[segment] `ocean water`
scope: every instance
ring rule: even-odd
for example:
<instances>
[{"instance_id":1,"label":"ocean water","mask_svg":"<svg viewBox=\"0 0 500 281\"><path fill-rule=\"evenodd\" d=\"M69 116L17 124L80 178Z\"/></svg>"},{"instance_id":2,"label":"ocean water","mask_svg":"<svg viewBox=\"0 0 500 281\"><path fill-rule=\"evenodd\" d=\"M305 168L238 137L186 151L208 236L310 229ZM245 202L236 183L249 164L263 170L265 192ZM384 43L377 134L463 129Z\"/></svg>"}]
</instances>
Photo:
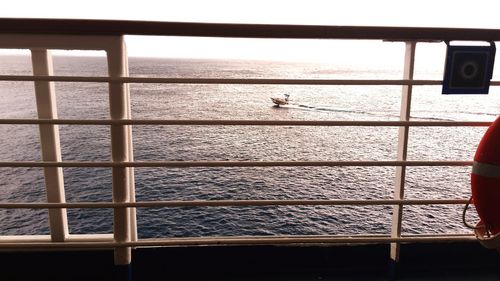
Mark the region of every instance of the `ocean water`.
<instances>
[{"instance_id":1,"label":"ocean water","mask_svg":"<svg viewBox=\"0 0 500 281\"><path fill-rule=\"evenodd\" d=\"M269 120L398 120L401 97L401 86L320 86L131 84L132 117L144 119L246 119ZM256 126L137 126L132 127L135 160L163 161L216 160L258 161L283 160L396 160L397 128L364 127ZM237 167L231 168L135 168L136 200L301 199L393 199L395 167ZM140 208L137 212L139 238L160 237L233 235L390 234L392 206L269 206L254 207ZM402 70L381 66L354 67L327 64L256 61L130 58L130 76L149 77L366 79L401 79ZM415 86L413 92L411 120L493 121L499 113L500 97L499 90L492 86L489 95L473 96L442 96L438 86ZM487 128L453 127L410 128L408 160L472 160L477 144ZM470 196L470 167L408 167L407 171L405 199L464 199ZM55 83L59 118L107 119L109 114L107 83ZM62 161L110 161L109 126L82 126L60 125ZM462 205L434 205L430 206L405 206L403 214L403 234L470 233L461 223ZM67 202L94 201L111 201L111 170L107 168L63 168ZM30 202L45 201L43 168L0 168L0 202ZM37 125L0 125L0 161L40 161L41 157ZM0 118L36 118L33 82L1 82L0 87ZM49 234L46 210L9 210L1 209L0 214L0 235L29 234ZM108 233L112 231L112 210L68 209L70 233ZM66 57L54 57L55 75L106 76L105 57ZM0 56L0 74L21 75L32 74L28 56ZM278 108L271 106L270 97L280 96L290 93L291 105ZM439 71L419 71L416 77L421 79L441 79Z\"/></svg>"}]
</instances>

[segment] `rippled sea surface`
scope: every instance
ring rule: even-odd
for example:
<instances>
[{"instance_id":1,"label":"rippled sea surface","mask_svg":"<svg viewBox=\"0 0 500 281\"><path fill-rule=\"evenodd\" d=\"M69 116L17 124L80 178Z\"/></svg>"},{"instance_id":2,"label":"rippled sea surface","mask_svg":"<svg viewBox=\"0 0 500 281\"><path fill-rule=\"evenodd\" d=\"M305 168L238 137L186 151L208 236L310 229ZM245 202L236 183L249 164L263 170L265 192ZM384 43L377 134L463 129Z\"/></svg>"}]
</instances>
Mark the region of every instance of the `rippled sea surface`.
<instances>
[{"instance_id":1,"label":"rippled sea surface","mask_svg":"<svg viewBox=\"0 0 500 281\"><path fill-rule=\"evenodd\" d=\"M401 86L318 86L131 84L132 117L143 119L242 119L265 120L399 120ZM343 160L395 160L398 134L397 127L224 126L148 126L138 125L133 127L134 158L141 161L184 160L233 160L237 161L304 160L332 161ZM300 199L393 199L395 167L235 167L231 168L135 168L135 181L137 200ZM240 235L315 234L390 234L392 206L269 206L254 207L140 208L137 212L139 237ZM130 58L130 76L149 77L365 79L402 79L401 70L372 67L354 67L306 63ZM492 88L489 95L473 96L442 96L440 86L416 86L413 91L411 120L493 121L499 113L500 96L497 88ZM426 128L419 127L410 129L408 160L471 160L486 127L436 127ZM405 199L466 199L470 194L469 167L408 167L406 178ZM55 84L59 119L107 119L109 114L107 83L59 83ZM110 134L108 126L86 126L60 125L60 133L63 161L110 161ZM404 207L403 234L468 233L461 223L462 206L448 205ZM107 168L63 168L67 202L111 201L111 170ZM46 201L42 168L0 168L0 201L17 202ZM0 125L0 161L41 161L38 127L33 125ZM33 82L4 82L0 83L0 118L37 118ZM1 209L0 214L0 235L27 234L49 234L47 210L9 210ZM112 231L112 210L70 209L68 213L70 233L108 233ZM107 72L105 57L54 57L55 75L105 76ZM0 56L0 74L31 75L30 59L26 56ZM270 97L282 96L290 93L291 105L278 108L272 106ZM426 79L441 79L440 73L420 73Z\"/></svg>"}]
</instances>

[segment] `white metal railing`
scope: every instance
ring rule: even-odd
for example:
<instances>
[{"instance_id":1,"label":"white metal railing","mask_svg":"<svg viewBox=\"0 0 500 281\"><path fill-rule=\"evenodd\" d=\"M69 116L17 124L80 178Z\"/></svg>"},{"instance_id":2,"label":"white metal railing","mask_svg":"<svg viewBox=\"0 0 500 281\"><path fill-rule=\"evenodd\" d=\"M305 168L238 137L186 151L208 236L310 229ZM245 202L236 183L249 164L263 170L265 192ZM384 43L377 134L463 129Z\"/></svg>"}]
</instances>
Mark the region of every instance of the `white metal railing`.
<instances>
[{"instance_id":1,"label":"white metal railing","mask_svg":"<svg viewBox=\"0 0 500 281\"><path fill-rule=\"evenodd\" d=\"M414 200L404 199L405 169L409 166L471 166L473 161L407 161L406 156L408 144L408 128L418 126L432 127L467 126L489 126L491 122L410 121L411 97L412 87L419 85L440 85L443 81L431 80L413 80L413 73L416 43L428 39L418 37L407 39L404 76L402 80L344 80L292 79L214 79L192 78L154 78L128 77L128 60L123 36L114 34L95 36L83 34L70 34L61 31L62 35L24 34L0 34L0 48L32 49L34 76L0 75L0 81L35 81L39 119L0 119L0 124L29 125L39 125L43 156L42 161L10 161L0 162L0 167L44 167L48 202L30 203L18 203L0 202L0 208L9 209L21 208L34 209L49 209L50 237L45 235L24 237L20 236L0 236L0 249L37 248L115 248L115 264L129 264L131 260L131 247L145 246L238 244L347 243L391 243L391 259L399 260L399 245L403 242L474 241L474 235L401 235L402 207L409 205L450 204L466 204L468 200L463 198ZM149 120L131 119L129 83L220 84L327 85L403 85L400 121L345 121L243 120ZM267 126L379 126L399 128L397 160L392 161L133 161L132 126L138 125ZM272 167L276 166L392 166L396 167L394 198L389 200L249 200L135 201L134 167ZM276 206L291 206L295 205L327 206L344 205L393 205L393 211L391 235L361 235L349 236L327 235L293 236L209 237L137 239L136 208L166 207ZM110 101L110 120L79 120L57 119L53 82L92 82L109 83ZM57 125L95 125L110 126L112 155L110 161L104 162L61 161ZM85 202L65 203L62 167L107 167L113 170L113 202ZM48 49L104 50L107 55L109 77L54 76L51 70L52 62ZM73 235L67 231L66 208L110 208L114 209L113 235ZM337 38L376 39L363 33L357 37L347 32L330 35L324 38ZM246 37L261 37L251 33L241 33ZM491 85L500 86L500 81L493 81ZM226 36L221 33L213 32L214 36ZM436 36L433 30L427 30L432 36ZM303 35L290 37L309 38ZM449 34L441 38L449 40ZM191 35L188 30L183 36Z\"/></svg>"},{"instance_id":2,"label":"white metal railing","mask_svg":"<svg viewBox=\"0 0 500 281\"><path fill-rule=\"evenodd\" d=\"M149 78L143 77L103 77L97 76L93 77L87 76L52 76L48 77L44 76L8 75L0 75L0 79L7 81L43 81L66 82L110 82L133 83L154 83L177 84L243 84L250 85L254 84L265 85L412 85L419 86L442 85L442 80L415 80L411 79L383 80L347 79L257 79L242 79L196 78L169 78L153 77ZM496 86L500 86L500 81L492 81L491 85Z\"/></svg>"},{"instance_id":3,"label":"white metal railing","mask_svg":"<svg viewBox=\"0 0 500 281\"><path fill-rule=\"evenodd\" d=\"M124 162L79 162L75 161L57 162L29 162L18 161L14 162L0 162L0 167L117 167L121 168L128 167L193 167L263 167L308 166L323 167L346 166L436 166L472 166L472 161L146 161Z\"/></svg>"},{"instance_id":4,"label":"white metal railing","mask_svg":"<svg viewBox=\"0 0 500 281\"><path fill-rule=\"evenodd\" d=\"M405 79L412 80L414 75L416 43L415 41L406 42L405 49L405 59L403 77ZM412 94L412 85L403 85L400 112L400 121L409 121L410 117ZM409 126L400 126L398 132L397 161L406 161L408 148L408 144ZM396 170L394 192L394 199L400 200L404 198L406 166L397 166ZM401 235L403 210L403 204L398 204L393 206L393 212L391 233L391 237L400 237ZM391 245L390 255L393 260L399 260L399 244L393 242Z\"/></svg>"},{"instance_id":5,"label":"white metal railing","mask_svg":"<svg viewBox=\"0 0 500 281\"><path fill-rule=\"evenodd\" d=\"M46 81L35 81L35 90L38 118L45 119L57 119L57 106L53 83ZM40 139L43 161L61 161L59 130L58 126L53 124L40 124L39 128L40 132ZM65 202L65 195L63 175L63 171L61 167L45 167L44 174L47 198L47 202ZM49 209L49 219L52 241L62 242L69 235L66 209ZM32 49L33 75L49 76L53 75L53 70L52 59L49 52L45 49Z\"/></svg>"}]
</instances>

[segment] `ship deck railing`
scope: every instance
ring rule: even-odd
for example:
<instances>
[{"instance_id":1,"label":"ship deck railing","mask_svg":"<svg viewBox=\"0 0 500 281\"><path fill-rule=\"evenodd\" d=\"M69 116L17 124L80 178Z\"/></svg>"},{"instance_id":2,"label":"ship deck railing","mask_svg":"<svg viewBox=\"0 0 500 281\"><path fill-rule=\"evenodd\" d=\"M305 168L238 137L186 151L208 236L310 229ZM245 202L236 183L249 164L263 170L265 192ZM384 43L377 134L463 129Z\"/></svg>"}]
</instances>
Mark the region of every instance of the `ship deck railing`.
<instances>
[{"instance_id":1,"label":"ship deck railing","mask_svg":"<svg viewBox=\"0 0 500 281\"><path fill-rule=\"evenodd\" d=\"M0 49L30 49L32 55L33 75L0 75L0 81L34 81L37 98L38 119L0 119L0 125L39 125L43 161L0 161L0 167L42 167L45 172L47 202L0 202L0 209L49 209L50 235L13 235L0 237L0 250L105 248L115 250L115 265L126 265L132 261L131 248L147 246L243 245L344 244L364 244L379 243L390 244L390 259L398 261L401 243L458 242L477 241L472 233L413 235L402 235L401 228L403 220L402 211L404 206L443 204L465 205L469 198L429 199L404 199L405 169L412 166L472 166L472 160L454 161L407 161L408 133L410 127L454 127L461 126L488 127L492 122L448 121L410 121L410 114L412 87L424 85L442 85L442 80L413 80L416 44L420 42L439 42L457 40L495 41L500 39L500 30L477 29L381 27L266 25L87 20L17 19L0 19ZM195 36L233 38L277 38L300 39L352 39L402 41L406 44L403 78L398 80L300 79L223 79L162 77L158 78L130 77L124 35L173 36ZM152 120L131 118L131 99L128 86L134 83L196 84L335 85L402 85L400 116L399 121L345 121L249 120ZM132 127L138 125L227 126L375 126L399 128L396 159L372 161L137 161L133 160ZM393 198L385 200L250 200L135 201L134 167L281 167L297 167L391 166L396 168ZM393 205L391 235L335 235L194 237L139 239L137 235L136 208L248 206L293 206L297 205L322 206L355 205ZM58 119L52 82L88 82L109 83L109 97L110 118L105 120L73 119ZM111 130L111 159L107 161L62 161L57 125L86 125L109 126ZM67 167L111 167L113 174L113 202L65 202L61 169ZM48 49L99 50L106 52L109 76L105 77L55 76L52 70L52 59ZM71 208L113 208L113 234L69 234L66 210ZM500 86L500 81L492 81L491 86Z\"/></svg>"}]
</instances>

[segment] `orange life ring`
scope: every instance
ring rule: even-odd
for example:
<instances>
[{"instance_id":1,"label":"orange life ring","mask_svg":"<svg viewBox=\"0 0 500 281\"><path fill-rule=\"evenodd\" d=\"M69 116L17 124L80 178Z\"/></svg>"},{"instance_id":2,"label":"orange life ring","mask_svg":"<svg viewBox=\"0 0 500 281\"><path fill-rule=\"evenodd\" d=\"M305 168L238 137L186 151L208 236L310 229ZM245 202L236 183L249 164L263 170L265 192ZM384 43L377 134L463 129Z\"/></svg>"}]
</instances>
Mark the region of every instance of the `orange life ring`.
<instances>
[{"instance_id":1,"label":"orange life ring","mask_svg":"<svg viewBox=\"0 0 500 281\"><path fill-rule=\"evenodd\" d=\"M500 118L499 116L488 129L482 138L475 153L471 177L471 187L473 203L481 220L480 224L478 224L478 228L483 228L484 232L495 236L500 233Z\"/></svg>"}]
</instances>

